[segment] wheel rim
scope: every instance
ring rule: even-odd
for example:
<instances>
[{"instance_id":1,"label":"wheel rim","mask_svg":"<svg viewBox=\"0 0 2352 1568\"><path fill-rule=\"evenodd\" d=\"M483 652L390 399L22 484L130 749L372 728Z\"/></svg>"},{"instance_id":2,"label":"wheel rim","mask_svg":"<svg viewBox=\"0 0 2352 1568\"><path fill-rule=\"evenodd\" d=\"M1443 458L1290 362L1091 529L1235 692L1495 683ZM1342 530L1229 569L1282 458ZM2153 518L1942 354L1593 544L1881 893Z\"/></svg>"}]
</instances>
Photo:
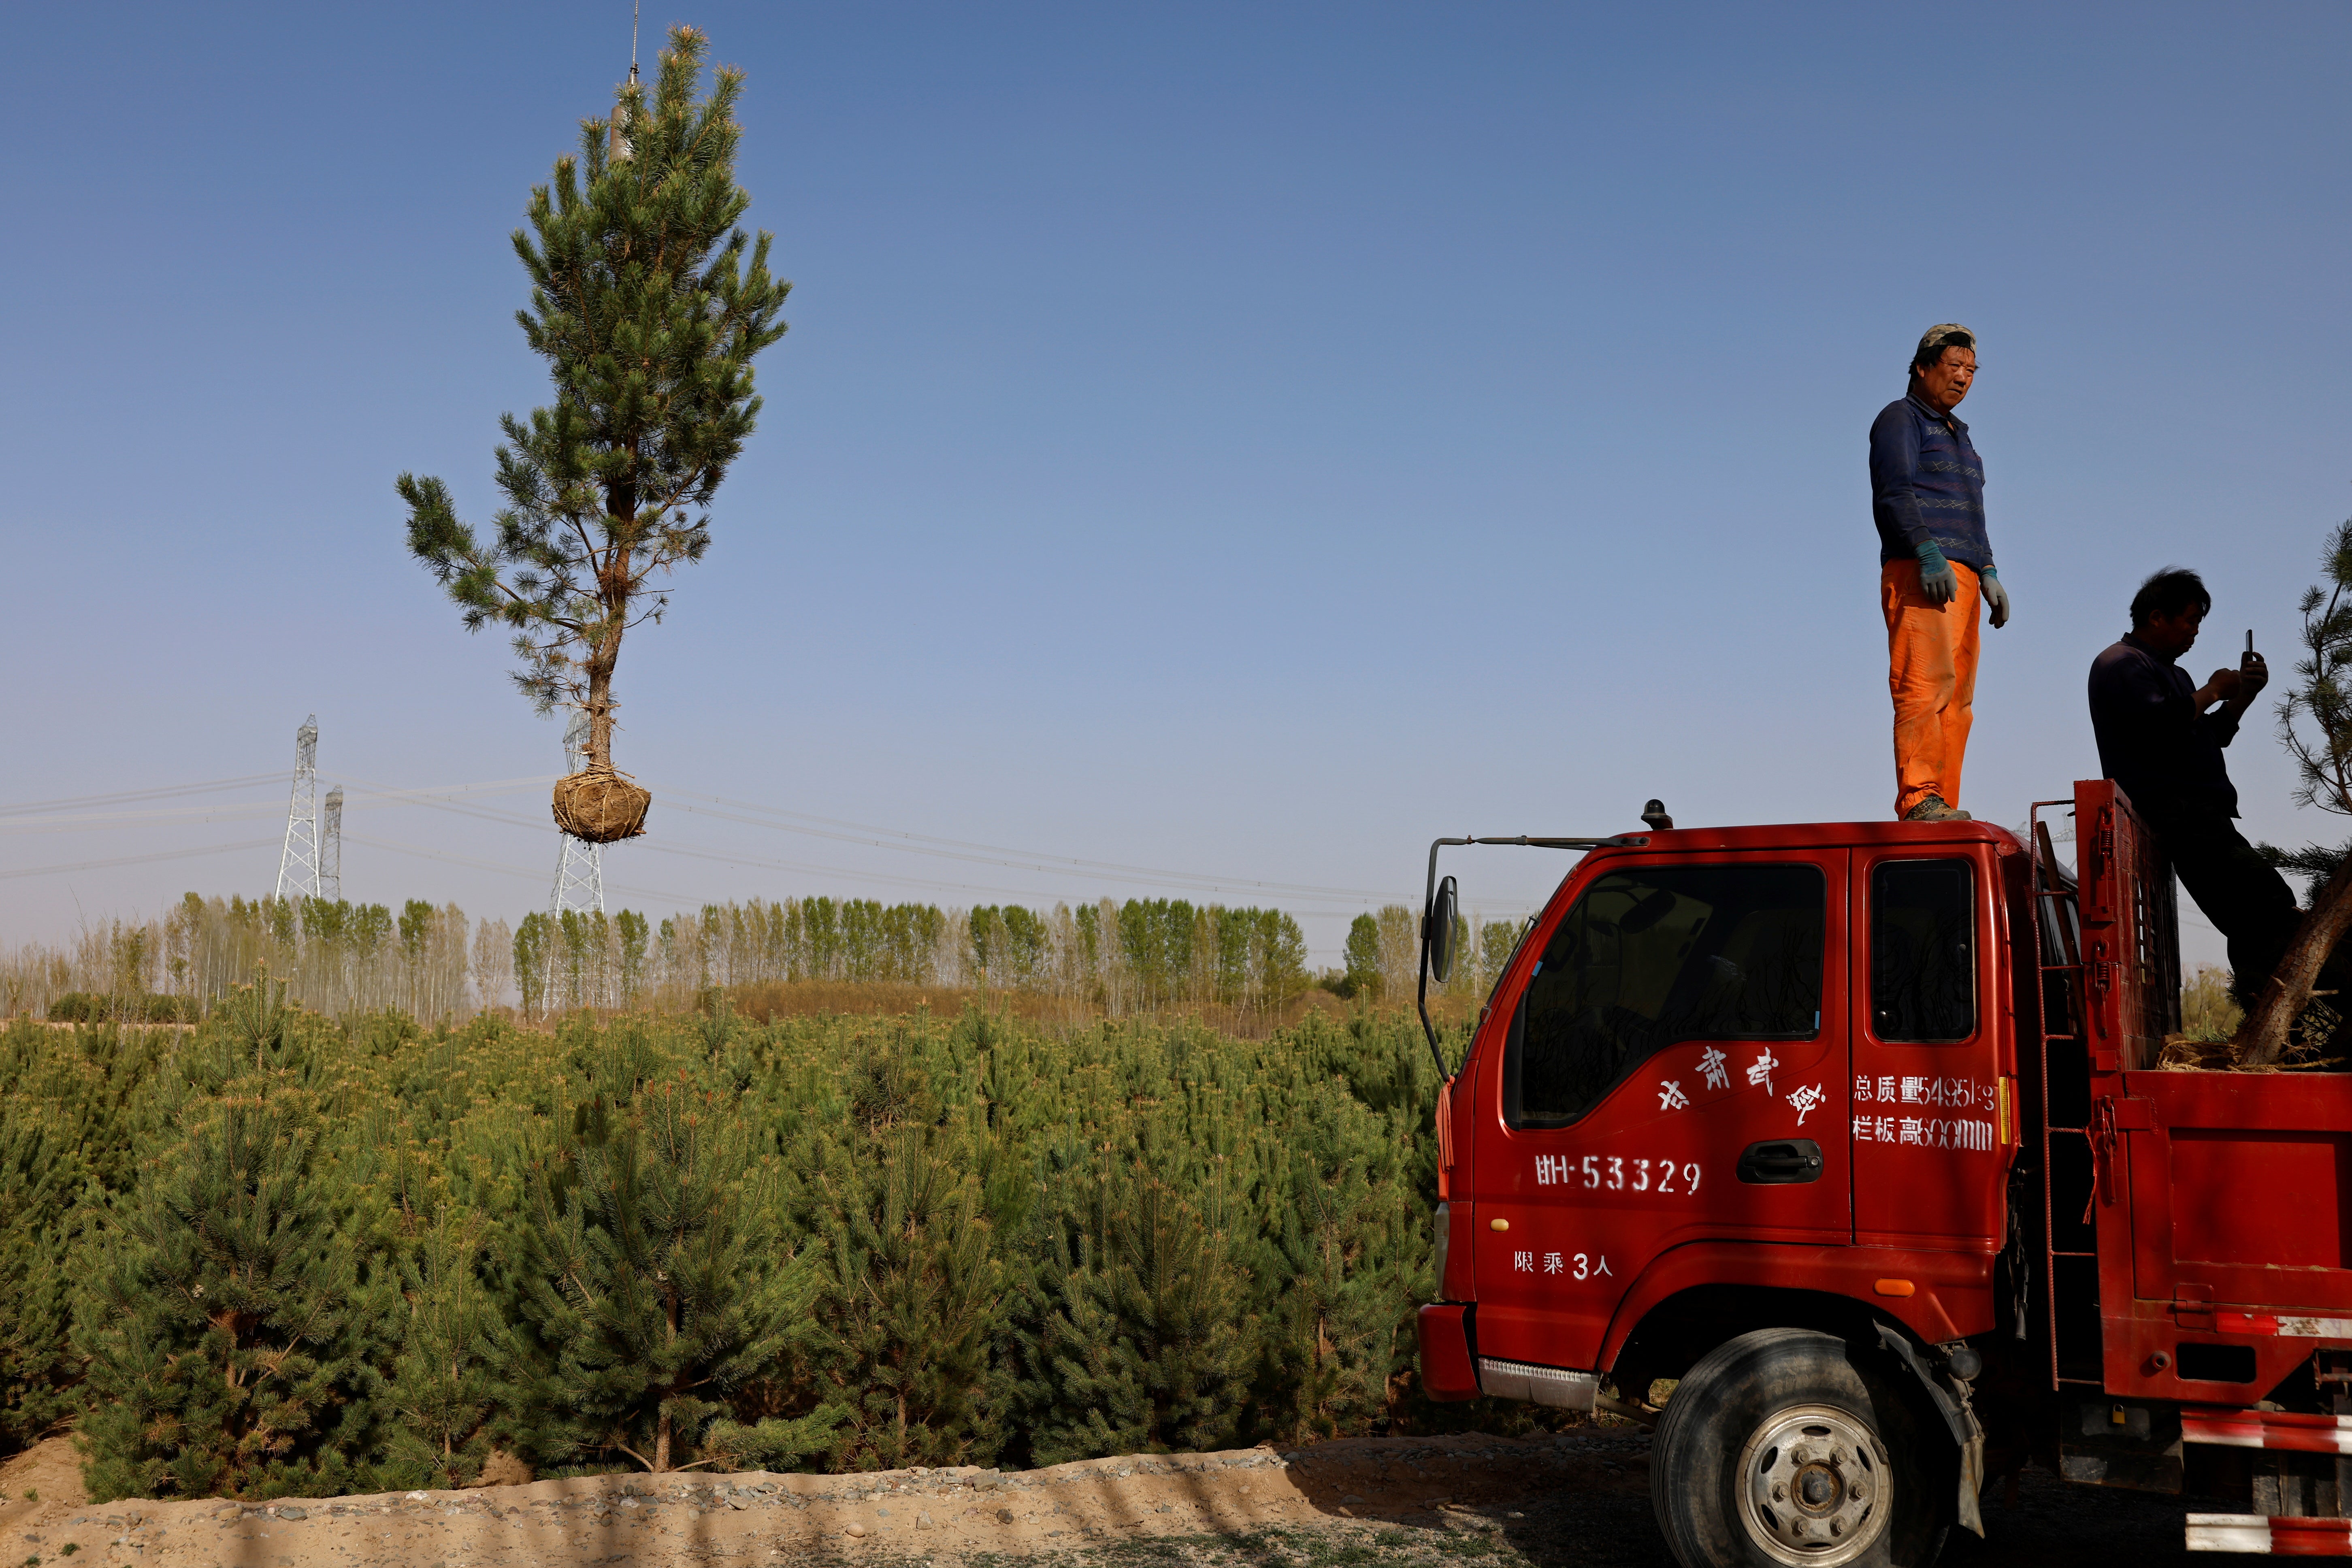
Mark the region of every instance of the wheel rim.
<instances>
[{"instance_id":1,"label":"wheel rim","mask_svg":"<svg viewBox=\"0 0 2352 1568\"><path fill-rule=\"evenodd\" d=\"M1833 1568L1860 1555L1884 1534L1891 1513L1891 1475L1885 1450L1868 1424L1846 1411L1822 1405L1804 1405L1778 1412L1759 1427L1741 1450L1738 1487L1738 1512L1753 1542L1774 1561L1799 1568Z\"/></svg>"}]
</instances>

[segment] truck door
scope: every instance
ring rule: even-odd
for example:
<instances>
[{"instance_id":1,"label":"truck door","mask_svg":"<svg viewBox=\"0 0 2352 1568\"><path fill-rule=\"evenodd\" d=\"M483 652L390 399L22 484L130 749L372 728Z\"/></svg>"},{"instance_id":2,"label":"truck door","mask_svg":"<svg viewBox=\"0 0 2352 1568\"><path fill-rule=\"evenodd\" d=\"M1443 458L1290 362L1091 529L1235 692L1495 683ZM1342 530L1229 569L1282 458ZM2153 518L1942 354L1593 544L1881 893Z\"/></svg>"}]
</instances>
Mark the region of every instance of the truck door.
<instances>
[{"instance_id":1,"label":"truck door","mask_svg":"<svg viewBox=\"0 0 2352 1568\"><path fill-rule=\"evenodd\" d=\"M1858 1244L1989 1249L2003 1236L2006 1149L1997 1051L1996 902L1990 858L1956 845L1937 854L1912 847L1866 848L1853 856L1857 970L1868 982L1853 1001L1852 1112L1855 1240Z\"/></svg>"},{"instance_id":2,"label":"truck door","mask_svg":"<svg viewBox=\"0 0 2352 1568\"><path fill-rule=\"evenodd\" d=\"M1565 888L1525 948L1493 1016L1509 1018L1497 1070L1480 1069L1472 1181L1480 1355L1591 1369L1613 1310L1629 1284L1664 1250L1702 1237L1849 1243L1847 1009L1823 1001L1844 992L1847 850L1708 855L1702 862L1610 855Z\"/></svg>"}]
</instances>

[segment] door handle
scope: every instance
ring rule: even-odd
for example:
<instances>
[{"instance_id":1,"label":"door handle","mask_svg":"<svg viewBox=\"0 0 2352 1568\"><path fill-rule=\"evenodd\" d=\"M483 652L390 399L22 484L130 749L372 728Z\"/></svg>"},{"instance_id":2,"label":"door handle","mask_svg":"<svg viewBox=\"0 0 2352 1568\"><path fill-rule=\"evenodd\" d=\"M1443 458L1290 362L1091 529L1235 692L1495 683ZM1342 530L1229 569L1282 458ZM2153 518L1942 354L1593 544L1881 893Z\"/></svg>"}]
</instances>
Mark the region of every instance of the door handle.
<instances>
[{"instance_id":1,"label":"door handle","mask_svg":"<svg viewBox=\"0 0 2352 1568\"><path fill-rule=\"evenodd\" d=\"M1826 1165L1820 1147L1813 1140L1766 1140L1750 1144L1742 1153L1736 1167L1737 1179L1747 1184L1801 1184L1818 1181Z\"/></svg>"}]
</instances>

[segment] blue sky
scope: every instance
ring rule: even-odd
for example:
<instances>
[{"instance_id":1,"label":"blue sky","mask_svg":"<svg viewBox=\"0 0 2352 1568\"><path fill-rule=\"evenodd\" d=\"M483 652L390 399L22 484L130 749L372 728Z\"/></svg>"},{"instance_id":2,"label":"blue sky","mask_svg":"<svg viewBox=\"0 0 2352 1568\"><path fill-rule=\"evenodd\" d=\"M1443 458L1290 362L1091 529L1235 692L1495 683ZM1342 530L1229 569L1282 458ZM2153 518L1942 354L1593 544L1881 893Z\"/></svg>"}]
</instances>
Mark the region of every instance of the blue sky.
<instances>
[{"instance_id":1,"label":"blue sky","mask_svg":"<svg viewBox=\"0 0 2352 1568\"><path fill-rule=\"evenodd\" d=\"M711 899L820 891L960 903L1181 891L1090 873L938 860L663 810L664 788L993 847L1224 878L1225 899L1299 908L1325 960L1366 896L1411 898L1437 833L1621 831L1654 794L1687 823L1881 817L1894 795L1864 436L1926 324L1958 319L1982 334L1982 374L1969 402L2013 625L1988 637L1963 805L2006 823L2095 769L2082 679L2147 571L2200 566L2216 592L2212 664L2254 631L2282 673L2324 532L2352 509L2342 436L2347 112L2337 79L2352 32L2342 6L1370 6L706 5L646 12L645 58L669 21L694 21L748 77L740 176L793 290L788 337L761 360L762 423L715 509L713 552L622 656L619 760L657 792L652 837L610 852L615 899L659 913ZM559 743L404 552L395 473L438 473L486 521L496 416L545 401L546 377L511 321L526 287L507 244L528 195L626 69L626 5L53 9L14 16L16 155L6 161L0 439L17 579L0 633L14 696L5 805L261 774L286 766L301 716L319 713L322 782L432 786L554 773ZM540 790L474 798L514 821L404 806L353 811L345 893L516 917L543 902L555 847ZM267 891L275 847L0 879L0 941L57 937L85 918L155 911L184 889ZM282 783L160 803L247 803L246 818L0 831L0 873L275 837ZM2264 721L2232 752L2252 837L2340 840L2344 825L2290 807L2291 776ZM1473 906L1521 908L1557 865L1465 875Z\"/></svg>"}]
</instances>

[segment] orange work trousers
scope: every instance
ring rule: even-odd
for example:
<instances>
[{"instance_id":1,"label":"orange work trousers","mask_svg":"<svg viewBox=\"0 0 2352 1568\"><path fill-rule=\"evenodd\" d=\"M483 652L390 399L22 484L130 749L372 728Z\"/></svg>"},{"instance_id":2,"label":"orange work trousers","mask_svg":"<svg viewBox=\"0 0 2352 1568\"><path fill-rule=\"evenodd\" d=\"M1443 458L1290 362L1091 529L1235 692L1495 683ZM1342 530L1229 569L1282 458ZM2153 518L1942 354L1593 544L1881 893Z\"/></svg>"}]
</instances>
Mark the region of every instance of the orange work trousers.
<instances>
[{"instance_id":1,"label":"orange work trousers","mask_svg":"<svg viewBox=\"0 0 2352 1568\"><path fill-rule=\"evenodd\" d=\"M1979 580L1974 569L1958 562L1949 563L1959 585L1954 597L1939 606L1927 599L1921 585L1922 568L1916 560L1882 563L1881 599L1888 634L1894 745L1898 787L1895 809L1897 820L1932 793L1955 808L1959 804L1962 766L1972 718L1972 700L1979 657Z\"/></svg>"}]
</instances>

